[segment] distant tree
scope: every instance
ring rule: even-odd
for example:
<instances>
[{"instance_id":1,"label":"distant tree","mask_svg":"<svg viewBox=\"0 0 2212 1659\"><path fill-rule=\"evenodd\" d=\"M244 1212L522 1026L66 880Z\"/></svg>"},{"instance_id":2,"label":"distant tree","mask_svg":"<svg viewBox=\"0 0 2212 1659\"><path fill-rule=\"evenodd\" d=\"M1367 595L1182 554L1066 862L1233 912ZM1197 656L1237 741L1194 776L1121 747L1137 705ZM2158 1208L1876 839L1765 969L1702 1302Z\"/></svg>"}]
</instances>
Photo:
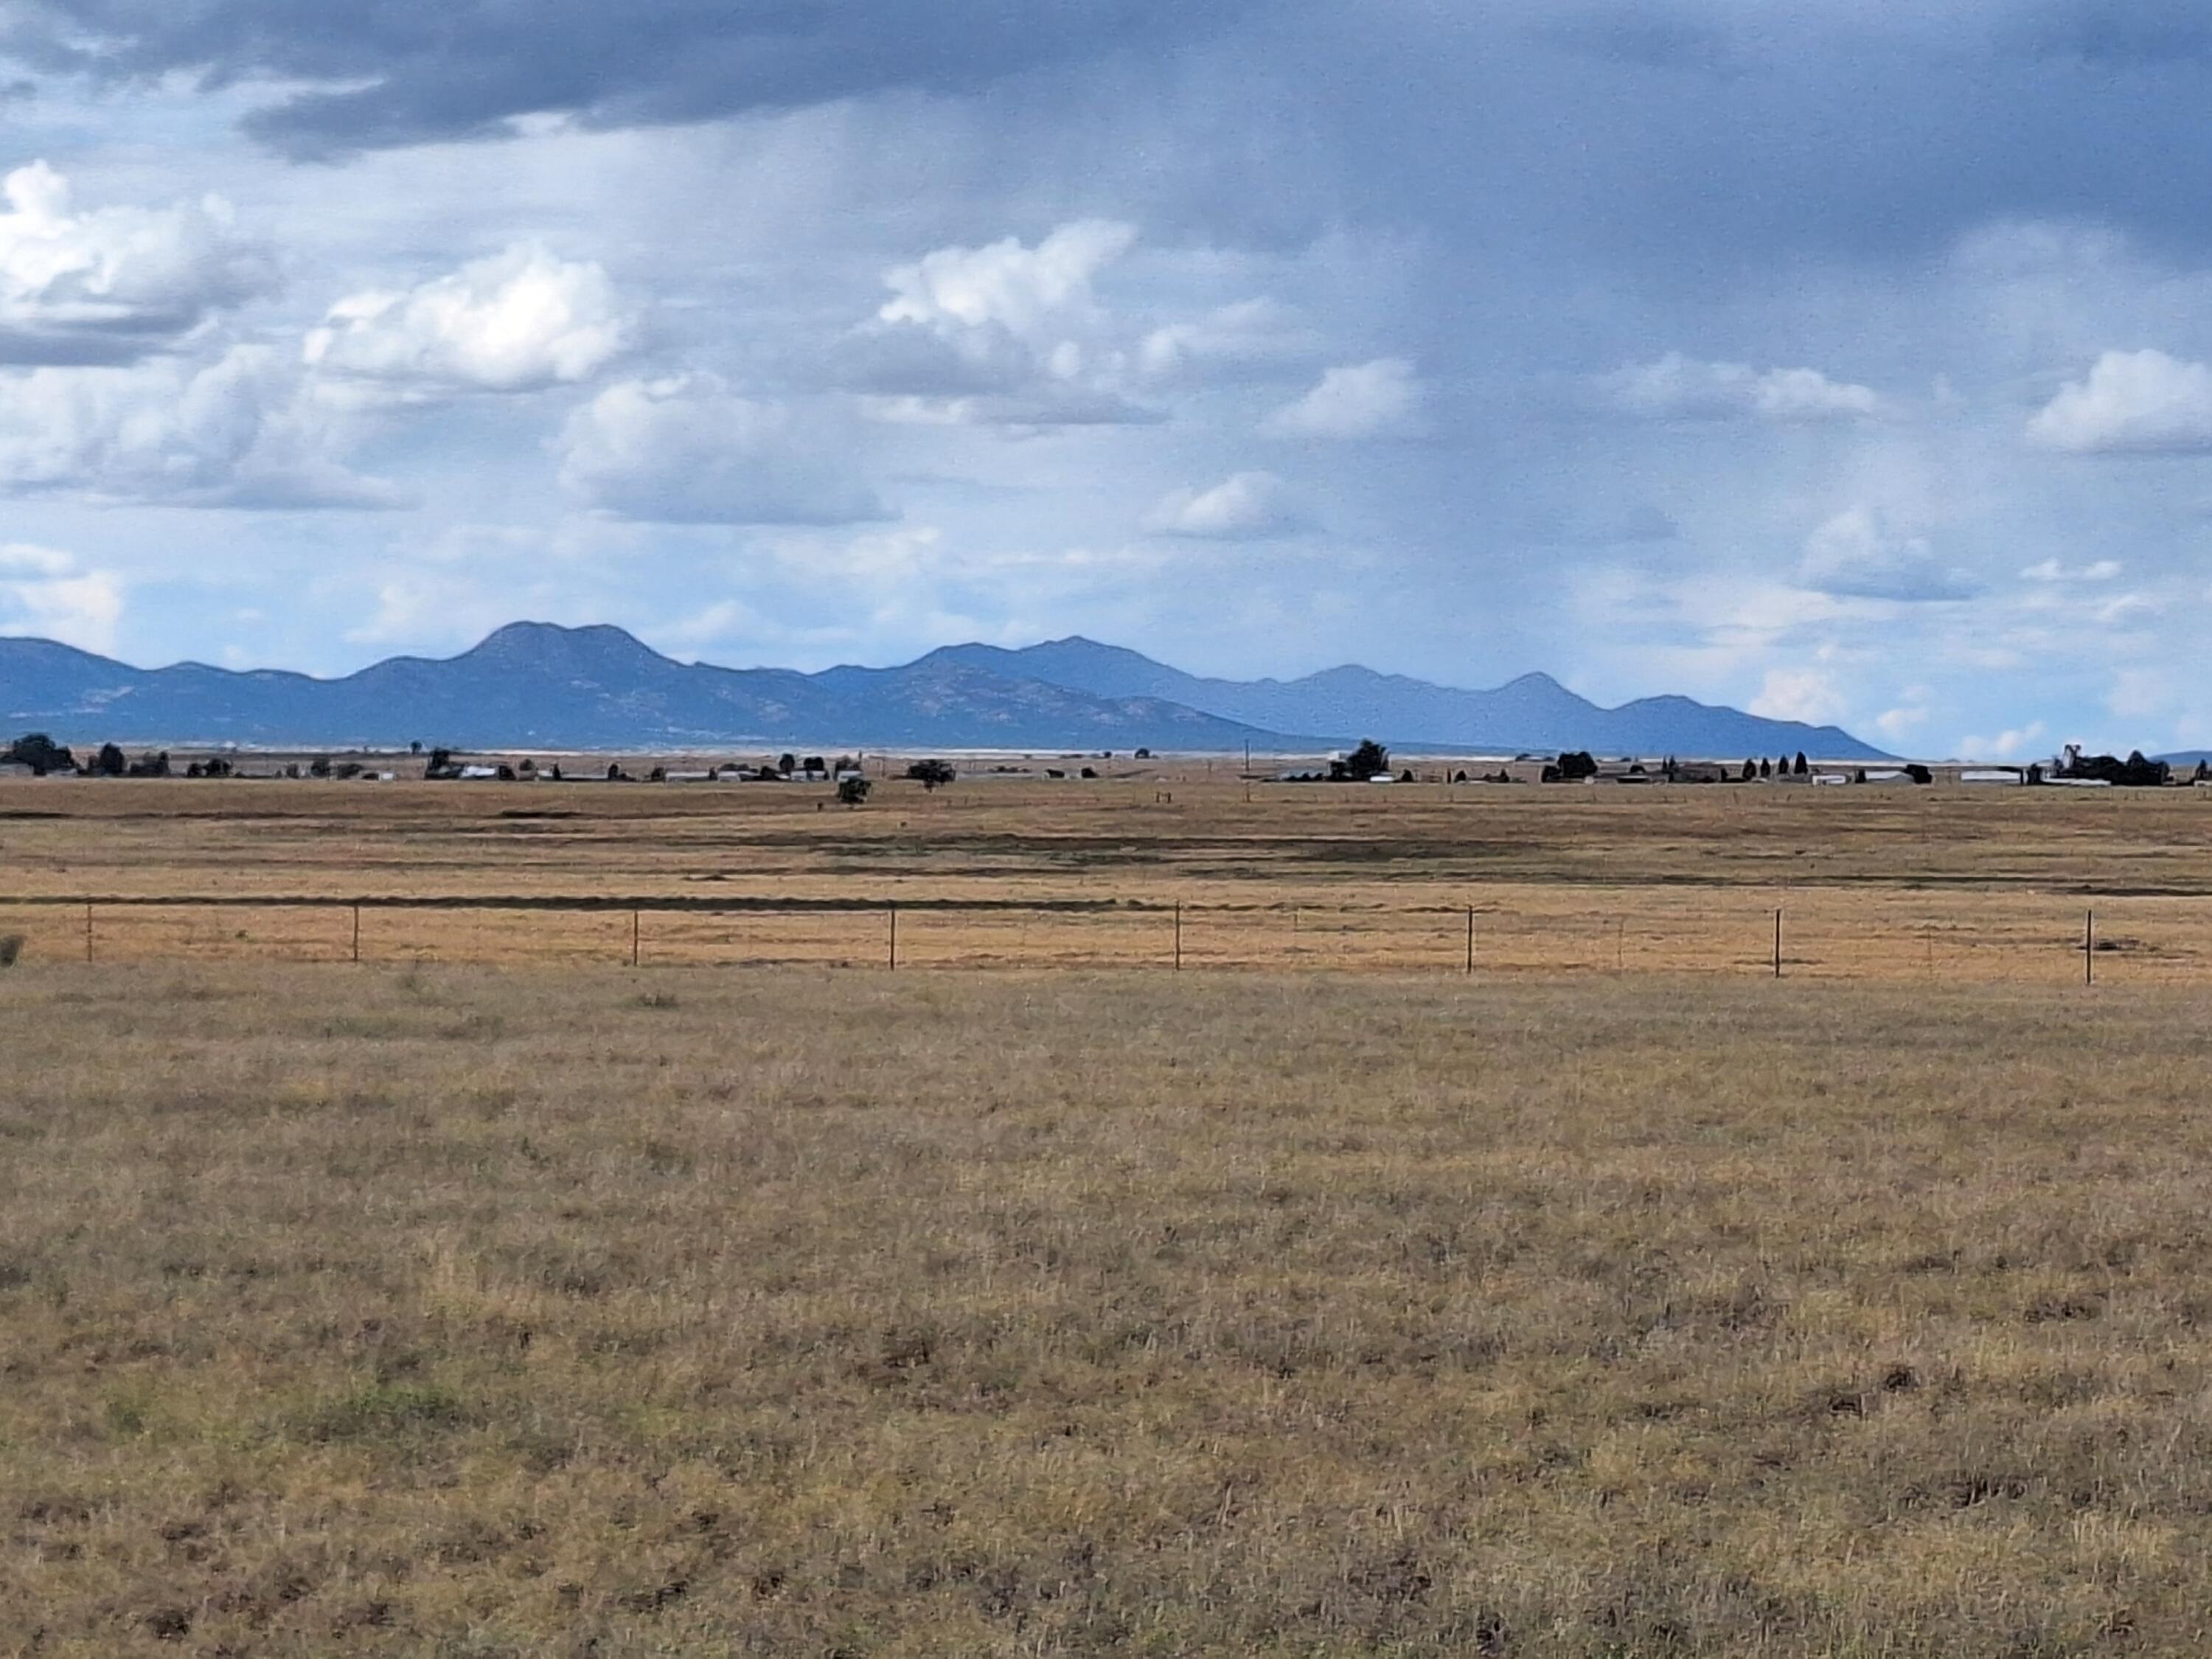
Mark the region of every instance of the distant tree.
<instances>
[{"instance_id":1,"label":"distant tree","mask_svg":"<svg viewBox=\"0 0 2212 1659\"><path fill-rule=\"evenodd\" d=\"M1916 785L1926 785L1933 782L1932 775L1926 766L1915 763L1905 764L1903 769L1906 776Z\"/></svg>"},{"instance_id":2,"label":"distant tree","mask_svg":"<svg viewBox=\"0 0 2212 1659\"><path fill-rule=\"evenodd\" d=\"M1595 777L1598 770L1597 762L1590 752L1586 751L1566 751L1560 754L1556 763L1558 771L1564 781L1577 781Z\"/></svg>"},{"instance_id":3,"label":"distant tree","mask_svg":"<svg viewBox=\"0 0 2212 1659\"><path fill-rule=\"evenodd\" d=\"M787 776L797 769L797 760L793 754L786 751L778 760L776 769L781 774Z\"/></svg>"},{"instance_id":4,"label":"distant tree","mask_svg":"<svg viewBox=\"0 0 2212 1659\"><path fill-rule=\"evenodd\" d=\"M410 755L418 756L422 753L422 744L420 739L410 741Z\"/></svg>"},{"instance_id":5,"label":"distant tree","mask_svg":"<svg viewBox=\"0 0 2212 1659\"><path fill-rule=\"evenodd\" d=\"M331 763L328 756L317 756L311 763L309 769L311 776L319 779L329 779L331 770Z\"/></svg>"},{"instance_id":6,"label":"distant tree","mask_svg":"<svg viewBox=\"0 0 2212 1659\"><path fill-rule=\"evenodd\" d=\"M647 781L654 783L661 783L665 781L665 766L656 765L649 771Z\"/></svg>"},{"instance_id":7,"label":"distant tree","mask_svg":"<svg viewBox=\"0 0 2212 1659\"><path fill-rule=\"evenodd\" d=\"M618 763L611 762L606 769L605 778L606 781L619 781L624 780L624 775Z\"/></svg>"},{"instance_id":8,"label":"distant tree","mask_svg":"<svg viewBox=\"0 0 2212 1659\"><path fill-rule=\"evenodd\" d=\"M2030 763L2027 769L2024 781L2030 786L2041 786L2045 781L2045 768L2039 763ZM2199 773L2202 776L2205 770L2203 763L2199 762Z\"/></svg>"},{"instance_id":9,"label":"distant tree","mask_svg":"<svg viewBox=\"0 0 2212 1659\"><path fill-rule=\"evenodd\" d=\"M562 769L557 762L550 766L550 781L556 782L563 781Z\"/></svg>"},{"instance_id":10,"label":"distant tree","mask_svg":"<svg viewBox=\"0 0 2212 1659\"><path fill-rule=\"evenodd\" d=\"M76 764L70 750L55 744L46 733L31 733L18 738L12 742L0 759L28 766L36 775L43 775L51 771L73 771Z\"/></svg>"},{"instance_id":11,"label":"distant tree","mask_svg":"<svg viewBox=\"0 0 2212 1659\"><path fill-rule=\"evenodd\" d=\"M1089 780L1096 780L1099 775L1095 768L1086 765L1080 769L1079 778Z\"/></svg>"},{"instance_id":12,"label":"distant tree","mask_svg":"<svg viewBox=\"0 0 2212 1659\"><path fill-rule=\"evenodd\" d=\"M1792 769L1795 775L1800 776L1807 775L1809 770L1807 755L1801 750L1796 753Z\"/></svg>"},{"instance_id":13,"label":"distant tree","mask_svg":"<svg viewBox=\"0 0 2212 1659\"><path fill-rule=\"evenodd\" d=\"M1857 784L1865 784L1868 781L1867 773L1863 768L1859 768L1855 772L1854 781Z\"/></svg>"},{"instance_id":14,"label":"distant tree","mask_svg":"<svg viewBox=\"0 0 2212 1659\"><path fill-rule=\"evenodd\" d=\"M109 777L120 777L125 775L128 769L128 763L123 750L112 743L102 744L93 767L96 775Z\"/></svg>"},{"instance_id":15,"label":"distant tree","mask_svg":"<svg viewBox=\"0 0 2212 1659\"><path fill-rule=\"evenodd\" d=\"M921 782L927 791L933 791L938 787L953 782L957 777L957 773L952 764L941 759L916 760L909 765L905 774L908 779Z\"/></svg>"},{"instance_id":16,"label":"distant tree","mask_svg":"<svg viewBox=\"0 0 2212 1659\"><path fill-rule=\"evenodd\" d=\"M1763 757L1759 763L1759 777L1763 780L1771 779L1772 772L1771 763Z\"/></svg>"},{"instance_id":17,"label":"distant tree","mask_svg":"<svg viewBox=\"0 0 2212 1659\"><path fill-rule=\"evenodd\" d=\"M1371 738L1364 740L1343 760L1331 763L1331 779L1335 781L1364 782L1370 778L1389 772L1389 757L1388 750Z\"/></svg>"},{"instance_id":18,"label":"distant tree","mask_svg":"<svg viewBox=\"0 0 2212 1659\"><path fill-rule=\"evenodd\" d=\"M810 774L826 774L829 769L827 763L823 757L819 756L812 756L805 758L803 763L802 769Z\"/></svg>"},{"instance_id":19,"label":"distant tree","mask_svg":"<svg viewBox=\"0 0 2212 1659\"><path fill-rule=\"evenodd\" d=\"M208 779L221 779L232 777L234 771L234 764L227 758L220 756L211 757L203 763L200 775Z\"/></svg>"},{"instance_id":20,"label":"distant tree","mask_svg":"<svg viewBox=\"0 0 2212 1659\"><path fill-rule=\"evenodd\" d=\"M171 759L167 750L143 756L129 764L125 775L134 778L165 778L171 775Z\"/></svg>"},{"instance_id":21,"label":"distant tree","mask_svg":"<svg viewBox=\"0 0 2212 1659\"><path fill-rule=\"evenodd\" d=\"M1139 747L1134 750L1133 758L1139 760L1148 760L1152 758L1152 751L1147 747Z\"/></svg>"},{"instance_id":22,"label":"distant tree","mask_svg":"<svg viewBox=\"0 0 2212 1659\"><path fill-rule=\"evenodd\" d=\"M1745 781L1754 781L1758 775L1757 762L1747 758L1741 768L1741 779Z\"/></svg>"},{"instance_id":23,"label":"distant tree","mask_svg":"<svg viewBox=\"0 0 2212 1659\"><path fill-rule=\"evenodd\" d=\"M870 781L863 776L851 775L839 781L836 790L837 799L849 807L858 807L865 803L871 791L872 786Z\"/></svg>"},{"instance_id":24,"label":"distant tree","mask_svg":"<svg viewBox=\"0 0 2212 1659\"><path fill-rule=\"evenodd\" d=\"M426 777L437 778L449 774L454 768L454 760L452 751L443 746L432 749L425 770Z\"/></svg>"}]
</instances>

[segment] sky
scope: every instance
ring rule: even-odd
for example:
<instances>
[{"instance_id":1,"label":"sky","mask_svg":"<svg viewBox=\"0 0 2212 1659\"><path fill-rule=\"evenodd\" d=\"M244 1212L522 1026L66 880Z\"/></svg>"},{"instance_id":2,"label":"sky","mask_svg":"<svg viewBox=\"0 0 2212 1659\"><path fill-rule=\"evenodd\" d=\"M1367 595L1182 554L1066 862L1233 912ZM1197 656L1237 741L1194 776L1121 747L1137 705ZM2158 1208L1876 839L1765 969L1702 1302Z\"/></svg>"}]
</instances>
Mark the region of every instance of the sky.
<instances>
[{"instance_id":1,"label":"sky","mask_svg":"<svg viewBox=\"0 0 2212 1659\"><path fill-rule=\"evenodd\" d=\"M1347 661L1474 688L1539 669L1607 703L1665 691L1822 723L1923 757L2038 757L2069 739L2119 750L2212 745L2212 682L2194 660L2212 576L2212 13L2170 0L3 0L0 35L0 632L43 635L150 665L184 659L336 674L393 653L452 654L507 620L619 623L670 655L740 666L896 662L969 638L1012 645L1082 632L1206 674L1292 676Z\"/></svg>"}]
</instances>

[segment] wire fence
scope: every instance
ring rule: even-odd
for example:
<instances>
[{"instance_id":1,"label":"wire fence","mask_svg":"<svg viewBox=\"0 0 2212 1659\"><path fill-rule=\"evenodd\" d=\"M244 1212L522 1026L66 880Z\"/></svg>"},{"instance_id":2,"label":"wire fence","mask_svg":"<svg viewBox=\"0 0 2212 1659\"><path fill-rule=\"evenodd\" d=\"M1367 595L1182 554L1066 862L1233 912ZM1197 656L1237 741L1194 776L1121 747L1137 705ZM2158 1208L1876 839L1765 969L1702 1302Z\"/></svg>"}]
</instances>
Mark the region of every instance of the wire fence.
<instances>
[{"instance_id":1,"label":"wire fence","mask_svg":"<svg viewBox=\"0 0 2212 1659\"><path fill-rule=\"evenodd\" d=\"M1984 981L2193 981L2212 975L2212 896L2099 897L1951 895L1937 905L1916 894L1799 893L1778 904L1713 889L1601 897L1563 887L1513 901L1393 907L1288 901L1228 903L1133 901L696 901L665 898L49 898L0 902L0 950L25 963L171 960L765 967L803 965L887 970L947 969L1437 972L1473 975L1663 972L1883 980L1917 975Z\"/></svg>"}]
</instances>

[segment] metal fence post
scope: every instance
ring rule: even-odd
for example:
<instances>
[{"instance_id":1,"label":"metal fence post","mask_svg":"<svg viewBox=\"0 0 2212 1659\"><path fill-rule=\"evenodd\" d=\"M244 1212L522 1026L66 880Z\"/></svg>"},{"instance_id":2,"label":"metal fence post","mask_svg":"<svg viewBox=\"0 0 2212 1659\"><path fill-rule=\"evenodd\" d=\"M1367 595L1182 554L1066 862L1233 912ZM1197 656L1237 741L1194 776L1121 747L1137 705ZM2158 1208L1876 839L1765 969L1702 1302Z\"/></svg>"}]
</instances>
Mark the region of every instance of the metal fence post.
<instances>
[{"instance_id":1,"label":"metal fence post","mask_svg":"<svg viewBox=\"0 0 2212 1659\"><path fill-rule=\"evenodd\" d=\"M1179 972L1182 967L1182 905L1179 900L1174 906L1174 970Z\"/></svg>"},{"instance_id":2,"label":"metal fence post","mask_svg":"<svg viewBox=\"0 0 2212 1659\"><path fill-rule=\"evenodd\" d=\"M641 913L638 908L633 907L633 925L629 966L635 969L640 965L641 950Z\"/></svg>"},{"instance_id":3,"label":"metal fence post","mask_svg":"<svg viewBox=\"0 0 2212 1659\"><path fill-rule=\"evenodd\" d=\"M351 906L351 961L357 964L361 958L361 905L357 902Z\"/></svg>"},{"instance_id":4,"label":"metal fence post","mask_svg":"<svg viewBox=\"0 0 2212 1659\"><path fill-rule=\"evenodd\" d=\"M2085 910L2085 925L2082 947L2084 960L2085 985L2094 984L2094 907Z\"/></svg>"},{"instance_id":5,"label":"metal fence post","mask_svg":"<svg viewBox=\"0 0 2212 1659\"><path fill-rule=\"evenodd\" d=\"M84 928L85 947L85 960L88 965L94 961L94 935L93 903L88 900L85 906Z\"/></svg>"},{"instance_id":6,"label":"metal fence post","mask_svg":"<svg viewBox=\"0 0 2212 1659\"><path fill-rule=\"evenodd\" d=\"M1464 973L1471 975L1474 968L1474 912L1473 905L1467 907Z\"/></svg>"},{"instance_id":7,"label":"metal fence post","mask_svg":"<svg viewBox=\"0 0 2212 1659\"><path fill-rule=\"evenodd\" d=\"M889 906L889 938L888 966L890 970L896 970L897 964L897 929L898 915L896 902L891 902Z\"/></svg>"},{"instance_id":8,"label":"metal fence post","mask_svg":"<svg viewBox=\"0 0 2212 1659\"><path fill-rule=\"evenodd\" d=\"M1782 940L1783 911L1778 906L1773 914L1773 944L1772 969L1773 977L1778 980L1782 975Z\"/></svg>"}]
</instances>

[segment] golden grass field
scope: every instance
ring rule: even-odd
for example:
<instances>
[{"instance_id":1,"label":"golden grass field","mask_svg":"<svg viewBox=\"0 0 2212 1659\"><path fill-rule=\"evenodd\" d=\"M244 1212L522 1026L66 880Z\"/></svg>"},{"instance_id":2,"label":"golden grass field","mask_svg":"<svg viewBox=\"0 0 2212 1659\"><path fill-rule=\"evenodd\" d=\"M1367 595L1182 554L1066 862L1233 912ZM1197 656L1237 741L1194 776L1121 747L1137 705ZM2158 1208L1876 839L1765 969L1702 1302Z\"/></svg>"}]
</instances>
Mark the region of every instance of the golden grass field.
<instances>
[{"instance_id":1,"label":"golden grass field","mask_svg":"<svg viewBox=\"0 0 2212 1659\"><path fill-rule=\"evenodd\" d=\"M2212 1163L2200 953L2212 953L2212 803L2197 794L1258 789L1169 778L1048 793L1019 784L883 791L857 813L786 792L64 782L0 787L1 930L26 937L0 993L0 1655L994 1655L2034 1656L2203 1653L2212 1638ZM806 944L883 914L645 909L645 968L625 969L629 909L706 893L755 902L900 901L902 972ZM363 965L336 961L349 916L333 908L99 907L95 962L82 962L78 898L474 898L479 908L370 909ZM2081 986L2078 911L2124 942ZM1161 909L1185 904L1187 969L1167 973ZM1765 976L1772 906L1793 927L1784 981ZM1141 933L1121 967L1096 963L1103 927ZM1465 907L1480 923L1479 971L1462 973Z\"/></svg>"},{"instance_id":2,"label":"golden grass field","mask_svg":"<svg viewBox=\"0 0 2212 1659\"><path fill-rule=\"evenodd\" d=\"M889 781L858 811L837 807L825 786L664 787L73 781L0 784L0 931L21 933L34 959L84 959L83 899L95 899L94 958L346 959L353 950L349 900L362 899L364 959L613 964L629 959L633 908L648 963L882 964L889 959L887 904L901 906L899 959L905 966L1157 968L1172 961L1178 904L1186 968L1462 970L1471 909L1481 972L1758 972L1770 967L1773 910L1784 909L1785 971L1809 976L2060 983L2080 977L2084 910L2097 909L2100 976L2190 983L2212 975L2212 792L1763 787L1251 787L1161 771L1089 785L964 781L937 793Z\"/></svg>"}]
</instances>

